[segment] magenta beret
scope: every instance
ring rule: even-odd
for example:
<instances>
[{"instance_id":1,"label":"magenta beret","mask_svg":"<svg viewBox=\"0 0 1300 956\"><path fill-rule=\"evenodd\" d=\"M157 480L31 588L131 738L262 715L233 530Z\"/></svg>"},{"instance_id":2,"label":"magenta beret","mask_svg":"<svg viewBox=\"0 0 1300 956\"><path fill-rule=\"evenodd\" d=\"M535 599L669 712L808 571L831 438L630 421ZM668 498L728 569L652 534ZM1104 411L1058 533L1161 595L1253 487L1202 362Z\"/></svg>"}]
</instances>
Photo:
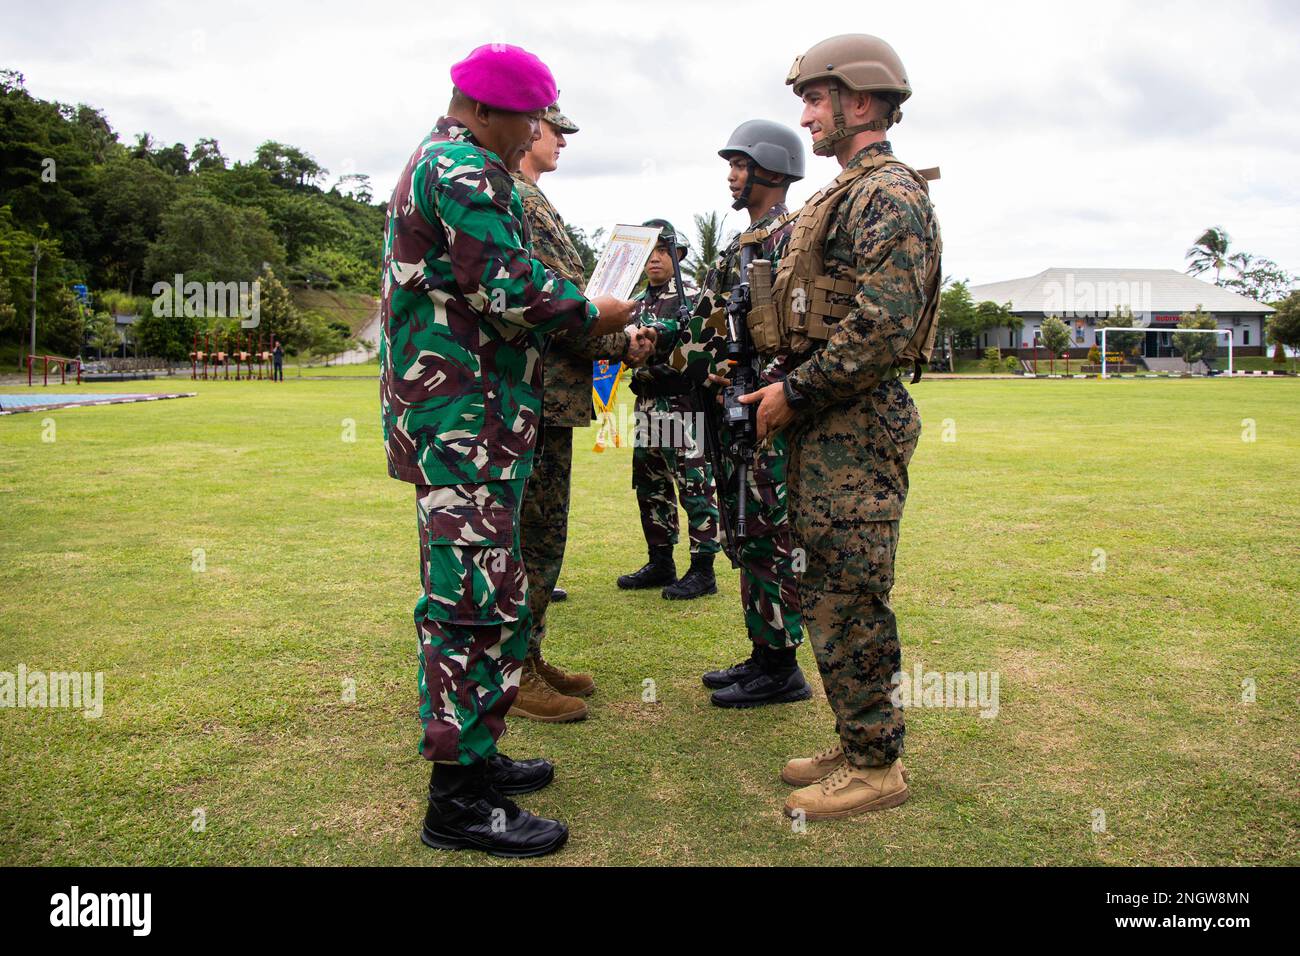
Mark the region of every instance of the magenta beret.
<instances>
[{"instance_id":1,"label":"magenta beret","mask_svg":"<svg viewBox=\"0 0 1300 956\"><path fill-rule=\"evenodd\" d=\"M451 67L450 76L457 88L467 96L488 106L508 111L527 112L545 109L557 100L558 92L552 72L538 57L519 47L502 43L493 43L477 47L464 59Z\"/></svg>"}]
</instances>

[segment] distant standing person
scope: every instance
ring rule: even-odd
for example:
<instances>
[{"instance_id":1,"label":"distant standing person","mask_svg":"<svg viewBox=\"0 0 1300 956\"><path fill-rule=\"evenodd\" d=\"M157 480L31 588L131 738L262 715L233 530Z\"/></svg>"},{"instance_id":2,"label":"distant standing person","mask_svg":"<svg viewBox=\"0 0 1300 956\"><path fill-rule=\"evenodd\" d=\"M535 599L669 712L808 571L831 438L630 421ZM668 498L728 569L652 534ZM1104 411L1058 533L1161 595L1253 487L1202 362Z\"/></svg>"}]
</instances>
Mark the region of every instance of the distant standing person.
<instances>
[{"instance_id":1,"label":"distant standing person","mask_svg":"<svg viewBox=\"0 0 1300 956\"><path fill-rule=\"evenodd\" d=\"M272 355L273 361L273 380L279 381L283 381L283 366L284 350L282 345L278 340L275 341Z\"/></svg>"}]
</instances>

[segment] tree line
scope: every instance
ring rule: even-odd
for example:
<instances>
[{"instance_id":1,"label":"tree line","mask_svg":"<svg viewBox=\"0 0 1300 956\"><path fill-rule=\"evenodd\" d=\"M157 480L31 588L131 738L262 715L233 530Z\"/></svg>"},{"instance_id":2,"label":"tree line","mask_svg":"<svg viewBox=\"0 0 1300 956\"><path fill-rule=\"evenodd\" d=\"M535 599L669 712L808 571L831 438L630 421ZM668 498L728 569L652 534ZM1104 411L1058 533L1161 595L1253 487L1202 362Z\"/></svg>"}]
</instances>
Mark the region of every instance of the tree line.
<instances>
[{"instance_id":1,"label":"tree line","mask_svg":"<svg viewBox=\"0 0 1300 956\"><path fill-rule=\"evenodd\" d=\"M230 160L214 138L164 145L145 132L124 144L103 113L92 107L41 100L27 92L21 72L0 69L0 354L16 354L28 340L34 281L39 351L70 355L114 343L113 311L143 315L135 330L143 352L174 359L186 356L196 326L205 326L213 317L154 316L152 284L183 275L186 282L262 282L262 333L276 335L290 351L342 343L341 323L298 311L283 290L285 283L378 294L385 206L374 203L368 177L353 172L339 177L325 190L330 173L301 148L274 141L263 142L249 161Z\"/></svg>"}]
</instances>

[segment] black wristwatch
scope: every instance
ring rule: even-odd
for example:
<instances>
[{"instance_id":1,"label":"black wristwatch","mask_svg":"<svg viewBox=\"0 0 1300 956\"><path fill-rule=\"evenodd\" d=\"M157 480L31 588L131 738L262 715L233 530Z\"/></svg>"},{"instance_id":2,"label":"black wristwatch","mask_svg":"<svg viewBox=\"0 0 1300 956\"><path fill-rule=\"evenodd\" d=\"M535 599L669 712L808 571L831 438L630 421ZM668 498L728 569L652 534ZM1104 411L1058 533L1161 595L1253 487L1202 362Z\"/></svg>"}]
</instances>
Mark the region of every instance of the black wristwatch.
<instances>
[{"instance_id":1,"label":"black wristwatch","mask_svg":"<svg viewBox=\"0 0 1300 956\"><path fill-rule=\"evenodd\" d=\"M786 400L790 407L796 411L804 411L809 405L809 400L795 389L788 378L783 380L782 384L783 390Z\"/></svg>"}]
</instances>

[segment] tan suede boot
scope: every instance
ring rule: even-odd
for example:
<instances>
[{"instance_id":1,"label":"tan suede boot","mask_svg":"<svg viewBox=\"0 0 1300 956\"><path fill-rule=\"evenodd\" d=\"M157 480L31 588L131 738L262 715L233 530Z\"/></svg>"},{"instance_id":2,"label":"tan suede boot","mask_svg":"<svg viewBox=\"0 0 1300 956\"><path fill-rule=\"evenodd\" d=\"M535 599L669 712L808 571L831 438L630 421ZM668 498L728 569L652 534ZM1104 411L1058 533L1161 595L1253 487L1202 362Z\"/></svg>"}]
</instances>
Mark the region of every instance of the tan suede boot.
<instances>
[{"instance_id":1,"label":"tan suede boot","mask_svg":"<svg viewBox=\"0 0 1300 956\"><path fill-rule=\"evenodd\" d=\"M584 719L588 713L587 705L580 699L560 694L540 675L531 659L526 659L516 698L508 713L508 717L519 717L544 722L569 722Z\"/></svg>"},{"instance_id":2,"label":"tan suede boot","mask_svg":"<svg viewBox=\"0 0 1300 956\"><path fill-rule=\"evenodd\" d=\"M534 657L534 662L537 673L554 689L560 694L575 697L587 697L594 693L596 686L594 680L590 675L582 673L569 673L545 660L539 652Z\"/></svg>"},{"instance_id":3,"label":"tan suede boot","mask_svg":"<svg viewBox=\"0 0 1300 956\"><path fill-rule=\"evenodd\" d=\"M822 779L846 761L841 744L837 744L818 753L810 758L794 758L787 762L780 775L783 782L789 785L799 787L808 786ZM910 773L898 761L905 782L910 782Z\"/></svg>"},{"instance_id":4,"label":"tan suede boot","mask_svg":"<svg viewBox=\"0 0 1300 956\"><path fill-rule=\"evenodd\" d=\"M909 789L904 777L901 762L897 761L886 767L859 768L845 762L820 781L791 793L784 807L785 815L793 817L802 810L806 820L835 819L898 806L909 798Z\"/></svg>"},{"instance_id":5,"label":"tan suede boot","mask_svg":"<svg viewBox=\"0 0 1300 956\"><path fill-rule=\"evenodd\" d=\"M816 783L845 762L844 752L841 745L837 743L809 758L794 758L787 762L780 775L783 782L791 786L802 787Z\"/></svg>"}]
</instances>

